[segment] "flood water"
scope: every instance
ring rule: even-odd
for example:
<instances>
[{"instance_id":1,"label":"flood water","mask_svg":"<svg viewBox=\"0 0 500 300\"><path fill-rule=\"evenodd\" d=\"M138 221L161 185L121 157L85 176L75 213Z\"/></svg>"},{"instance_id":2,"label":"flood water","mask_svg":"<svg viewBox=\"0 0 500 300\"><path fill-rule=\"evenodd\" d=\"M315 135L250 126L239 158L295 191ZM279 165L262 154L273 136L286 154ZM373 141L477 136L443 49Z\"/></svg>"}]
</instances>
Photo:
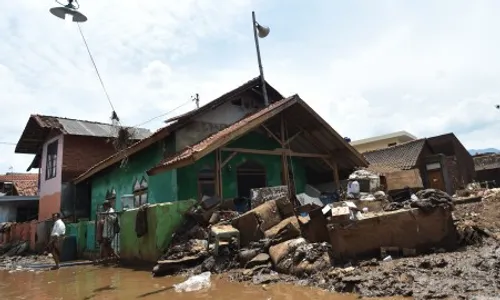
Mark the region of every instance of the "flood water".
<instances>
[{"instance_id":1,"label":"flood water","mask_svg":"<svg viewBox=\"0 0 500 300\"><path fill-rule=\"evenodd\" d=\"M167 299L171 300L192 299L213 299L222 300L226 299L257 300L290 300L294 299L301 300L323 299L328 300L348 300L358 298L353 295L344 295L334 294L312 288L281 284L274 284L266 286L259 286L246 283L231 283L216 275L212 275L212 284L210 288L202 291L186 293L176 293L172 285L183 281L187 278L177 277L152 278L150 273L145 271L136 271L128 269L96 267L79 267L65 268L55 271L35 272L21 271L10 273L6 271L0 271L0 299L4 300L25 299L41 300L68 299Z\"/></svg>"}]
</instances>

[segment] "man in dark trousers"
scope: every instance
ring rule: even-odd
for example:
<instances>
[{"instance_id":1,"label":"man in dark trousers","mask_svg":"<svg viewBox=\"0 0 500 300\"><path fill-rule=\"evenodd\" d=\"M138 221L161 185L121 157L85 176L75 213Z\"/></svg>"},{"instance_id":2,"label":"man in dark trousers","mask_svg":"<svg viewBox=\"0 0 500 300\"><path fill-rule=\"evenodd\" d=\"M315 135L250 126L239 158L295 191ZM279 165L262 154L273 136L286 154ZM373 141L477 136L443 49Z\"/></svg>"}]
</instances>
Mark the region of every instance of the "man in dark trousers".
<instances>
[{"instance_id":1,"label":"man in dark trousers","mask_svg":"<svg viewBox=\"0 0 500 300\"><path fill-rule=\"evenodd\" d=\"M60 213L54 213L53 216L54 224L52 229L48 246L49 251L52 255L55 262L55 267L52 269L59 269L60 258L59 241L63 239L65 234L66 228L64 222L62 221Z\"/></svg>"}]
</instances>

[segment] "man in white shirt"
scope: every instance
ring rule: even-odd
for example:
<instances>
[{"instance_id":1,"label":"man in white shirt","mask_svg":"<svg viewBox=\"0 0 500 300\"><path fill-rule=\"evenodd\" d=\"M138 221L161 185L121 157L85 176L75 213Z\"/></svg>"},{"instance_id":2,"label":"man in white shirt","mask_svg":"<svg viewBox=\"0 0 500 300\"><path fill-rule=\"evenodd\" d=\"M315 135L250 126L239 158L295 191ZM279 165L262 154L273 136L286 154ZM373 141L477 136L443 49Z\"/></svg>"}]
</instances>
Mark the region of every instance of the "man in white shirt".
<instances>
[{"instance_id":1,"label":"man in white shirt","mask_svg":"<svg viewBox=\"0 0 500 300\"><path fill-rule=\"evenodd\" d=\"M105 200L103 204L103 211L100 222L101 222L103 228L102 231L102 236L100 253L101 259L114 258L119 259L119 257L114 250L112 246L112 242L117 233L117 226L116 222L118 222L116 214L109 201Z\"/></svg>"},{"instance_id":2,"label":"man in white shirt","mask_svg":"<svg viewBox=\"0 0 500 300\"><path fill-rule=\"evenodd\" d=\"M51 232L50 239L48 246L52 255L56 265L54 269L58 269L59 267L60 260L59 241L64 237L66 229L66 227L64 223L61 219L61 215L58 213L54 213L53 216L54 224Z\"/></svg>"}]
</instances>

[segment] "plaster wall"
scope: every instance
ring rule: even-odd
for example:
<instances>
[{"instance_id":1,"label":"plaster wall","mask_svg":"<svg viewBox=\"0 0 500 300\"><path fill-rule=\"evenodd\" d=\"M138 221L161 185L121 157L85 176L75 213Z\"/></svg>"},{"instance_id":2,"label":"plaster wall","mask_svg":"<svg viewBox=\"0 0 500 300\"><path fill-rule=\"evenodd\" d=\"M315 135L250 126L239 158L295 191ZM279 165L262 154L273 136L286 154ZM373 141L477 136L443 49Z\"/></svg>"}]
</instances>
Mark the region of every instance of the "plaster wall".
<instances>
[{"instance_id":1,"label":"plaster wall","mask_svg":"<svg viewBox=\"0 0 500 300\"><path fill-rule=\"evenodd\" d=\"M44 143L42 153L40 173L40 184L39 193L40 197L39 208L39 220L43 221L51 218L52 214L60 211L61 199L61 186L63 154L63 147L64 137L62 134L51 139ZM46 179L47 155L47 146L55 141L58 141L58 149L56 167L56 176L50 179Z\"/></svg>"}]
</instances>

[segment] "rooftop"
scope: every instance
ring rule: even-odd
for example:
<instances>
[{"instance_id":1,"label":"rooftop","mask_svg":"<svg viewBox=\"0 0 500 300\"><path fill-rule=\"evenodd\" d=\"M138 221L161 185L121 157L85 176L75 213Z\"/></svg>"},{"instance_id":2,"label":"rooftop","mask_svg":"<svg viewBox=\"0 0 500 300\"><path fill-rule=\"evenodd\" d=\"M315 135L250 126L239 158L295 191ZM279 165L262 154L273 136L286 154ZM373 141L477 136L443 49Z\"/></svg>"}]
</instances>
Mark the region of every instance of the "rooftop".
<instances>
[{"instance_id":1,"label":"rooftop","mask_svg":"<svg viewBox=\"0 0 500 300\"><path fill-rule=\"evenodd\" d=\"M327 158L323 160L317 158L324 158L328 155L318 153L318 150L327 153L334 153L343 158L338 161L339 167L348 168L367 166L366 160L353 148L325 121L297 95L276 102L217 132L205 139L180 151L174 155L165 159L147 173L153 174L170 169L178 168L192 163L204 156L266 123L266 127L276 136L272 129L275 129L276 117L282 113L286 124L293 124L292 128L296 127L297 132L289 132L287 136L298 137L289 143L290 155L300 156L299 152L307 155L316 162L309 162L310 166L316 169L331 170L332 166L328 166Z\"/></svg>"},{"instance_id":2,"label":"rooftop","mask_svg":"<svg viewBox=\"0 0 500 300\"><path fill-rule=\"evenodd\" d=\"M488 155L474 156L473 158L476 171L494 169L500 168L500 154L490 154Z\"/></svg>"},{"instance_id":3,"label":"rooftop","mask_svg":"<svg viewBox=\"0 0 500 300\"><path fill-rule=\"evenodd\" d=\"M80 182L101 171L119 162L123 159L140 151L165 138L186 124L192 119L220 106L247 91L252 91L260 95L259 89L261 82L260 76L259 76L230 91L202 106L198 109L192 110L169 119L165 121L168 125L159 129L148 137L137 142L125 149L112 155L96 164L75 179L75 183ZM283 96L268 83L266 81L266 85L268 92L270 101L274 102L283 98Z\"/></svg>"},{"instance_id":4,"label":"rooftop","mask_svg":"<svg viewBox=\"0 0 500 300\"><path fill-rule=\"evenodd\" d=\"M413 135L405 131L397 131L399 132L395 132L387 134L377 136L363 139L357 140L351 142L351 145L355 146L359 145L378 141L400 137L407 141L415 140L418 138Z\"/></svg>"},{"instance_id":5,"label":"rooftop","mask_svg":"<svg viewBox=\"0 0 500 300\"><path fill-rule=\"evenodd\" d=\"M377 150L369 151L363 153L364 157L366 158L370 165L368 169L380 173L398 170L406 170L414 168L418 161L418 159L426 143L426 139L420 139L411 141L397 145Z\"/></svg>"},{"instance_id":6,"label":"rooftop","mask_svg":"<svg viewBox=\"0 0 500 300\"><path fill-rule=\"evenodd\" d=\"M20 138L15 150L16 153L21 153L36 154L40 147L51 132L55 131L65 135L69 135L86 136L108 138L113 137L117 137L117 128L111 124L92 121L82 120L60 117L33 114L30 117ZM148 137L151 133L148 129L138 128L129 128L133 140L139 140Z\"/></svg>"},{"instance_id":7,"label":"rooftop","mask_svg":"<svg viewBox=\"0 0 500 300\"><path fill-rule=\"evenodd\" d=\"M8 173L6 174L0 174L0 182L12 182L14 187L17 192L19 196L38 196L38 174L30 173Z\"/></svg>"}]
</instances>

